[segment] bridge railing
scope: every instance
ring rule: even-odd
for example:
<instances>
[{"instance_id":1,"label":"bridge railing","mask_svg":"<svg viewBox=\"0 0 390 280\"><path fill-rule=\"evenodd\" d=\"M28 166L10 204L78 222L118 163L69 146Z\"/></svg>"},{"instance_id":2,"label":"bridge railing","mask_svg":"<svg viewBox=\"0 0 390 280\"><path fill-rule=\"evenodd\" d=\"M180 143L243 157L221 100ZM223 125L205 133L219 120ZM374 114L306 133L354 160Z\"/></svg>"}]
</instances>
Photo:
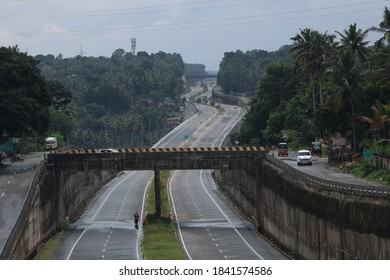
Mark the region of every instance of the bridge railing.
<instances>
[{"instance_id":1,"label":"bridge railing","mask_svg":"<svg viewBox=\"0 0 390 280\"><path fill-rule=\"evenodd\" d=\"M271 155L267 153L266 160L274 164L280 168L288 174L298 180L327 191L336 191L341 193L350 194L367 197L367 196L376 197L390 198L390 187L383 186L363 185L345 183L341 182L337 182L325 179L319 178L296 169Z\"/></svg>"},{"instance_id":2,"label":"bridge railing","mask_svg":"<svg viewBox=\"0 0 390 280\"><path fill-rule=\"evenodd\" d=\"M100 149L79 151L78 150L60 151L53 151L48 156L48 163L54 163L56 170L66 171L75 170L81 171L106 169L107 170L174 170L211 169L219 169L223 168L230 169L236 169L250 167L254 166L264 159L266 151L261 147L246 146L240 147L216 147L162 148L137 148L115 149L109 149L110 151L99 152Z\"/></svg>"}]
</instances>

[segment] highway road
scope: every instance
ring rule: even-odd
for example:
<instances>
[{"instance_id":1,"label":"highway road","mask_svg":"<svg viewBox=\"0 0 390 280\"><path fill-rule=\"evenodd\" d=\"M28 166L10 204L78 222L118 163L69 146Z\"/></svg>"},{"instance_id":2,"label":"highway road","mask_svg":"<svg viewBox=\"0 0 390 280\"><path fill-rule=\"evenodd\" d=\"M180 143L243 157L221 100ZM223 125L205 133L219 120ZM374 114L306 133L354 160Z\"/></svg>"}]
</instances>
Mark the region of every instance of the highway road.
<instances>
[{"instance_id":1,"label":"highway road","mask_svg":"<svg viewBox=\"0 0 390 280\"><path fill-rule=\"evenodd\" d=\"M283 255L257 234L254 227L235 210L217 189L209 171L201 171L178 171L174 173L170 182L170 188L171 198L175 208L175 215L180 227L180 239L189 259L286 259ZM136 210L143 217L144 203L148 184L152 178L154 172L146 171L128 171L123 173L104 187L89 205L84 213L77 222L68 226L60 240L60 248L53 254L53 259L86 259L90 260L105 259L142 259L141 245L142 233L142 225L137 229L133 222L133 214ZM176 128L154 146L156 147L205 146L213 146L221 143L230 130L245 113L243 109L225 105L226 112L220 112L216 109L205 105L198 105L199 112Z\"/></svg>"},{"instance_id":2,"label":"highway road","mask_svg":"<svg viewBox=\"0 0 390 280\"><path fill-rule=\"evenodd\" d=\"M324 157L312 156L312 161L313 163L310 167L309 165L299 166L297 165L296 156L297 152L293 151L289 151L289 157L276 157L278 158L287 164L299 170L316 177L333 181L365 186L366 185L379 185L377 183L360 178L350 174L339 172L339 169L337 165L332 165L328 163L328 159L325 155Z\"/></svg>"},{"instance_id":3,"label":"highway road","mask_svg":"<svg viewBox=\"0 0 390 280\"><path fill-rule=\"evenodd\" d=\"M3 249L6 241L19 216L21 210L35 171L35 169L38 164L43 158L43 153L34 153L25 158L24 162L18 162L12 163L8 160L5 160L4 167L0 169L0 253Z\"/></svg>"},{"instance_id":4,"label":"highway road","mask_svg":"<svg viewBox=\"0 0 390 280\"><path fill-rule=\"evenodd\" d=\"M171 179L170 194L173 202L174 214L178 228L180 241L189 259L204 260L249 260L264 259L268 260L283 259L287 258L273 247L265 240L259 236L254 225L244 218L238 212L224 196L220 193L215 184L210 171L200 170L202 171L176 171Z\"/></svg>"},{"instance_id":5,"label":"highway road","mask_svg":"<svg viewBox=\"0 0 390 280\"><path fill-rule=\"evenodd\" d=\"M175 171L171 178L169 187L174 216L178 227L180 241L189 259L205 260L210 259L216 260L271 259L287 259L284 255L274 248L256 232L255 226L239 214L236 210L219 191L212 177L210 170L191 170L187 171ZM241 108L235 108L231 106L224 106L226 112L209 126L204 128L202 134L194 140L193 146L202 147L218 146L222 144L227 134L242 116Z\"/></svg>"}]
</instances>

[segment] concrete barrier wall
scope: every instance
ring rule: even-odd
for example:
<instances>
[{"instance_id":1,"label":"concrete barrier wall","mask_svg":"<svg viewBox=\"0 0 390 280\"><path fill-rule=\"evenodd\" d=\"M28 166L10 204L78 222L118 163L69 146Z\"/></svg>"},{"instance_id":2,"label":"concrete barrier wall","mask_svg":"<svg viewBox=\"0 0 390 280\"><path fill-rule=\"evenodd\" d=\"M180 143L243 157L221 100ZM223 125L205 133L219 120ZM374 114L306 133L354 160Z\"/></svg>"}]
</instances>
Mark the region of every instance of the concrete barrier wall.
<instances>
[{"instance_id":1,"label":"concrete barrier wall","mask_svg":"<svg viewBox=\"0 0 390 280\"><path fill-rule=\"evenodd\" d=\"M259 231L288 255L296 259L390 259L390 196L388 188L355 186L349 186L345 184L337 184L320 179L308 180L306 176L285 166L281 168L270 159L266 161L256 170L223 170L215 173L219 186L258 227ZM279 161L279 165L285 164Z\"/></svg>"},{"instance_id":2,"label":"concrete barrier wall","mask_svg":"<svg viewBox=\"0 0 390 280\"><path fill-rule=\"evenodd\" d=\"M224 94L222 90L219 86L217 86L212 89L212 98L215 102L220 103L222 103L232 105L236 105L242 107L244 107L248 105L250 101L250 99L246 97L229 95Z\"/></svg>"},{"instance_id":3,"label":"concrete barrier wall","mask_svg":"<svg viewBox=\"0 0 390 280\"><path fill-rule=\"evenodd\" d=\"M55 178L56 182L56 187L53 194L53 199L55 200L56 218L56 229L61 230L70 222L74 222L83 211L87 202L104 183L113 178L114 173L106 170L82 171L59 171L57 170Z\"/></svg>"}]
</instances>

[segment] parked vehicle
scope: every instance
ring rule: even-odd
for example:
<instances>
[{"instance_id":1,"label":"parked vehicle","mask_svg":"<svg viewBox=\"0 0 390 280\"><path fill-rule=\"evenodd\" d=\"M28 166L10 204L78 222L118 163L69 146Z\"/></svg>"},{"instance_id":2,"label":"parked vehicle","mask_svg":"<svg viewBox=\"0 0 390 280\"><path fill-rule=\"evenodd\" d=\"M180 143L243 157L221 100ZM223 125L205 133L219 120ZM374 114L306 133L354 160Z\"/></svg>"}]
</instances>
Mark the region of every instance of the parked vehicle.
<instances>
[{"instance_id":1,"label":"parked vehicle","mask_svg":"<svg viewBox=\"0 0 390 280\"><path fill-rule=\"evenodd\" d=\"M322 146L321 142L313 142L311 143L312 147L312 155L317 155L321 157L322 155Z\"/></svg>"},{"instance_id":2,"label":"parked vehicle","mask_svg":"<svg viewBox=\"0 0 390 280\"><path fill-rule=\"evenodd\" d=\"M312 156L310 151L308 150L299 150L297 156L297 164L298 166L303 165L312 165Z\"/></svg>"},{"instance_id":3,"label":"parked vehicle","mask_svg":"<svg viewBox=\"0 0 390 280\"><path fill-rule=\"evenodd\" d=\"M284 143L279 143L278 146L278 156L288 156L288 147L287 143L286 143L282 142Z\"/></svg>"}]
</instances>

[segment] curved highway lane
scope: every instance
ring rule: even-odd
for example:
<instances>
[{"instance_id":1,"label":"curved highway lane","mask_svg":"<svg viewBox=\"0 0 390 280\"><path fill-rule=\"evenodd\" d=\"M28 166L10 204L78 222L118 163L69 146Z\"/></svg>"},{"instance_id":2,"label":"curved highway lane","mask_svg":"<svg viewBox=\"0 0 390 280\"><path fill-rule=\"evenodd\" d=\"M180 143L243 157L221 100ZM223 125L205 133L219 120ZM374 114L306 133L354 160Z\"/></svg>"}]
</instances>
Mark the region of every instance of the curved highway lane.
<instances>
[{"instance_id":1,"label":"curved highway lane","mask_svg":"<svg viewBox=\"0 0 390 280\"><path fill-rule=\"evenodd\" d=\"M175 171L170 181L169 190L174 215L178 228L178 236L189 259L205 260L210 259L220 260L267 259L287 259L284 255L272 246L256 232L255 226L242 216L219 191L212 177L210 170L196 170L194 171ZM203 131L202 135L194 142L193 146L202 147L219 146L231 130L242 117L241 109L230 106L225 106L226 112L219 119Z\"/></svg>"}]
</instances>

